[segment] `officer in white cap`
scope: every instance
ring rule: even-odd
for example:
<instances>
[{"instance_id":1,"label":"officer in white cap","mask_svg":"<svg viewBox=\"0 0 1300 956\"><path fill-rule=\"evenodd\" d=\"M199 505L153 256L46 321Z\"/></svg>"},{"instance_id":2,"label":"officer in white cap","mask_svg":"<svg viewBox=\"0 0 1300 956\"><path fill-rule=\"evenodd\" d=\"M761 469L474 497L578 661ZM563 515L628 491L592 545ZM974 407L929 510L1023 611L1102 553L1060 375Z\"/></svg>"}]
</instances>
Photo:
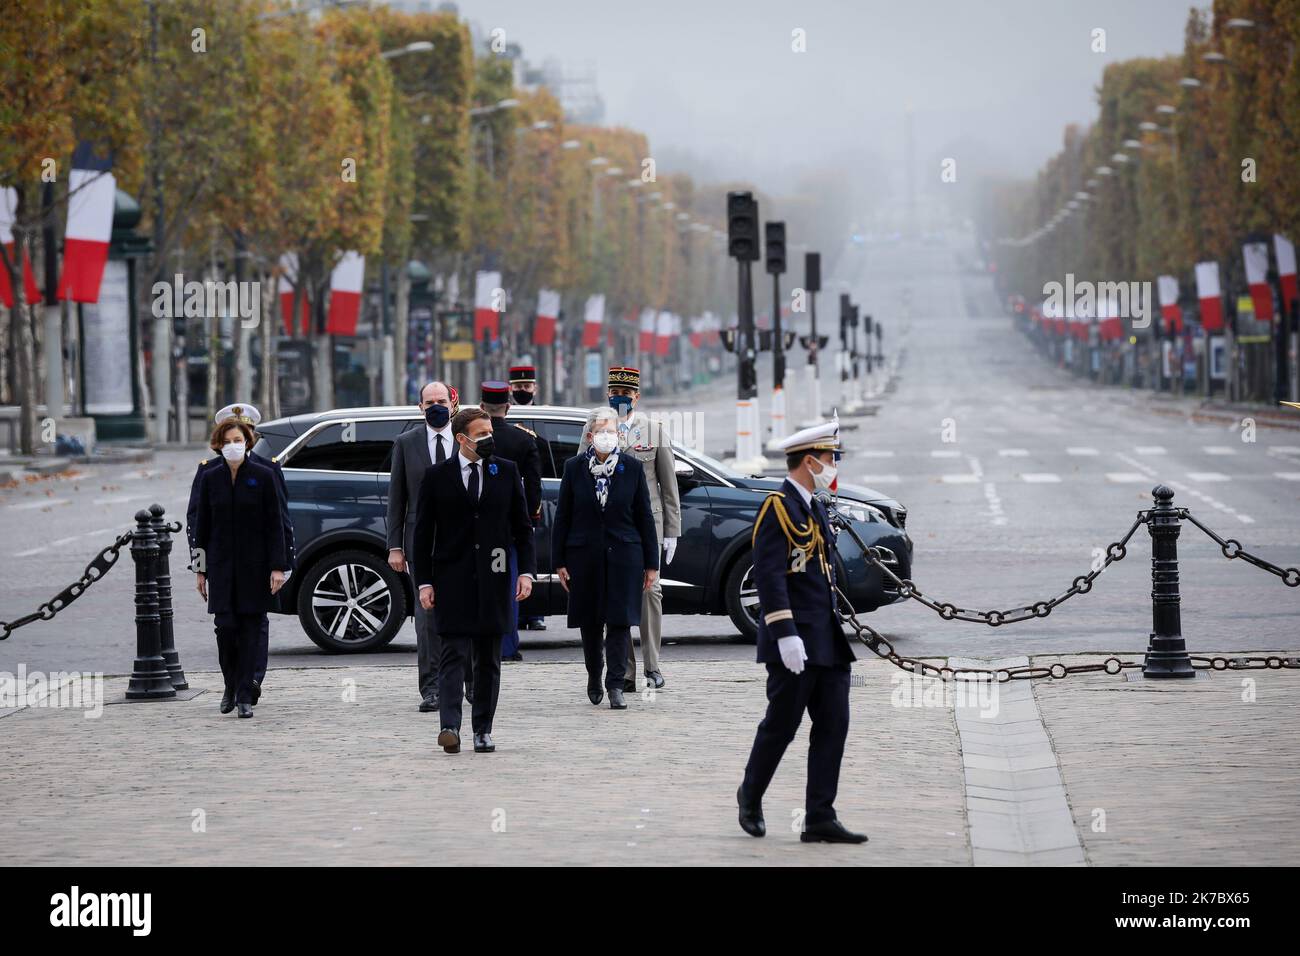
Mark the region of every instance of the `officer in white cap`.
<instances>
[{"instance_id":1,"label":"officer in white cap","mask_svg":"<svg viewBox=\"0 0 1300 956\"><path fill-rule=\"evenodd\" d=\"M274 455L269 459L255 453L250 449L246 453L247 459L270 468L274 474L285 538L285 550L292 570L296 558L293 529L287 505L287 492L280 464ZM213 455L200 460L192 484L187 513L186 529L192 562L195 548L194 533L197 520L200 480L206 470L224 464L223 456ZM257 704L262 688L262 683L268 665L269 647L269 619L264 615L261 624L253 678L253 704ZM219 410L214 417L214 422L219 426L233 420L247 425L255 429L262 417L260 411L250 403L232 403ZM287 580L291 574L291 569L285 576Z\"/></svg>"},{"instance_id":2,"label":"officer in white cap","mask_svg":"<svg viewBox=\"0 0 1300 956\"><path fill-rule=\"evenodd\" d=\"M768 708L757 732L737 795L740 827L757 838L766 833L761 800L789 743L793 740L806 709L812 722L802 842L863 843L868 837L847 830L837 819L834 804L849 719L850 664L855 658L836 615L834 540L824 505L813 494L834 489L840 451L837 421L802 429L784 442L788 474L780 489L764 499L752 532L753 573L760 605L756 659L766 665Z\"/></svg>"}]
</instances>

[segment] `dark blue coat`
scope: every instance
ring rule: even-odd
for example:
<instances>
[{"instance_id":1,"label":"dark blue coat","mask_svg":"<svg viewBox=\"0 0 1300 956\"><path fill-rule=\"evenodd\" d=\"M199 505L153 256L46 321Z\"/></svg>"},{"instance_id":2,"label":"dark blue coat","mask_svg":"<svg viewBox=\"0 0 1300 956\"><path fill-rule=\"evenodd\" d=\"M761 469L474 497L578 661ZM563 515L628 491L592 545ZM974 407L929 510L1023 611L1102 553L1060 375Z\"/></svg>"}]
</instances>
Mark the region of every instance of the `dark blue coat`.
<instances>
[{"instance_id":1,"label":"dark blue coat","mask_svg":"<svg viewBox=\"0 0 1300 956\"><path fill-rule=\"evenodd\" d=\"M515 546L519 574L535 575L533 531L518 468L510 460L493 457L480 465L481 492L477 502L471 502L460 472L460 454L453 454L440 464L431 465L421 477L412 557L417 593L420 585L433 584L437 628L443 635L508 634L515 597L508 562L509 547Z\"/></svg>"},{"instance_id":2,"label":"dark blue coat","mask_svg":"<svg viewBox=\"0 0 1300 956\"><path fill-rule=\"evenodd\" d=\"M854 661L855 657L835 615L833 600L835 542L822 505L813 498L811 515L797 487L787 478L779 490L766 498L756 520L753 536L753 573L760 605L757 642L757 661L765 663L781 663L777 639L798 634L804 642L809 664L828 666ZM824 545L826 569L816 552L800 557L797 549L783 529L776 509L779 502L796 530L818 528ZM796 534L796 541L801 544L809 538Z\"/></svg>"},{"instance_id":3,"label":"dark blue coat","mask_svg":"<svg viewBox=\"0 0 1300 956\"><path fill-rule=\"evenodd\" d=\"M248 450L246 459L269 468L273 470L280 506L282 523L285 531L285 551L290 569L296 565L296 554L293 527L287 504L287 492L280 464L274 456L269 459ZM200 478L206 470L227 464L220 452L200 461L193 479L187 510L186 529L191 555L195 546L194 538L198 507Z\"/></svg>"},{"instance_id":4,"label":"dark blue coat","mask_svg":"<svg viewBox=\"0 0 1300 956\"><path fill-rule=\"evenodd\" d=\"M270 590L271 570L288 570L279 498L272 469L247 459L240 466L232 484L230 472L223 459L223 467L206 469L201 476L193 546L200 549L208 584L208 611L215 614L263 614L272 608L275 599Z\"/></svg>"},{"instance_id":5,"label":"dark blue coat","mask_svg":"<svg viewBox=\"0 0 1300 956\"><path fill-rule=\"evenodd\" d=\"M596 498L595 481L590 473L585 454L566 461L551 536L552 568L566 567L570 575L567 624L571 627L605 625L621 627L639 625L645 569L659 569L659 547L644 469L639 461L623 454L610 481L606 507L602 510Z\"/></svg>"}]
</instances>

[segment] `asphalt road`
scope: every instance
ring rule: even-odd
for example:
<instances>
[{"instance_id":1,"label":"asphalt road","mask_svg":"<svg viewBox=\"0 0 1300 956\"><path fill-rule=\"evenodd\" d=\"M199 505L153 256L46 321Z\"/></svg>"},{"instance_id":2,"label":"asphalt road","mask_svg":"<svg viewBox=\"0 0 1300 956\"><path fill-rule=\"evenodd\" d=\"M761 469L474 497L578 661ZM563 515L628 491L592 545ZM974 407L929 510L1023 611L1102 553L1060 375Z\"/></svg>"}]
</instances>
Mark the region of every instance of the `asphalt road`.
<instances>
[{"instance_id":1,"label":"asphalt road","mask_svg":"<svg viewBox=\"0 0 1300 956\"><path fill-rule=\"evenodd\" d=\"M885 322L887 352L903 351L895 390L875 402L875 415L845 418L843 479L872 486L906 504L915 548L914 581L929 596L969 608L1013 608L1058 595L1126 530L1160 481L1209 525L1279 565L1300 565L1300 432L1260 427L1248 443L1237 426L1200 424L1167 413L1171 403L1138 393L1088 386L1045 363L1004 317L987 276L965 269L960 251L932 244L865 247L841 260L840 275L854 276L853 293L865 311ZM75 475L35 481L0 493L0 619L24 615L76 578L92 555L130 525L133 511L156 501L181 516L200 448L162 450L151 465L85 466ZM1076 597L1043 619L997 629L943 620L916 602L890 606L868 618L904 654L977 657L1056 652L1142 651L1150 633L1150 539L1139 529L1124 561L1103 573L1090 594ZM1300 591L1241 561L1227 562L1209 539L1187 526L1180 540L1183 631L1192 650L1300 650ZM72 669L123 673L134 657L133 572L124 564L51 622L31 624L0 644L0 671ZM674 658L752 660L752 648L738 642L726 617L669 617L664 665L669 681ZM177 574L176 631L183 662L198 668L217 668L211 625L179 559L172 561ZM725 382L667 403L677 410L702 413L704 449L716 453L733 447L734 394ZM271 667L328 666L352 663L317 651L291 617L274 617ZM579 660L575 633L553 618L549 632L525 632L524 651L532 659ZM414 634L410 624L371 663L414 665ZM791 361L791 419L798 422L811 414L801 392L802 354ZM826 407L844 404L827 361L823 392ZM770 355L763 356L759 375L764 408L770 391ZM822 293L822 321L835 314L837 288Z\"/></svg>"}]
</instances>

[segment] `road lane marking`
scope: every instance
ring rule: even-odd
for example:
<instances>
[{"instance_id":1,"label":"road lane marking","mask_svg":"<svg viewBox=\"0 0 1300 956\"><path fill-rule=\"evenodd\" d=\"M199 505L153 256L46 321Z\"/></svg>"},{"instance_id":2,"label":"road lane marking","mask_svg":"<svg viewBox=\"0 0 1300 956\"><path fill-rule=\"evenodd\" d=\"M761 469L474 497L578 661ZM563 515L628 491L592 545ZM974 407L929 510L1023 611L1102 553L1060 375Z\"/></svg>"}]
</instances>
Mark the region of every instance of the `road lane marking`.
<instances>
[{"instance_id":1,"label":"road lane marking","mask_svg":"<svg viewBox=\"0 0 1300 956\"><path fill-rule=\"evenodd\" d=\"M1166 449L1162 446L1137 446L1133 449L1137 454L1144 455L1162 455L1166 454Z\"/></svg>"},{"instance_id":2,"label":"road lane marking","mask_svg":"<svg viewBox=\"0 0 1300 956\"><path fill-rule=\"evenodd\" d=\"M995 484L987 481L984 485L984 491L989 507L989 513L993 526L1005 526L1008 520L1002 507L1001 499L996 490Z\"/></svg>"},{"instance_id":3,"label":"road lane marking","mask_svg":"<svg viewBox=\"0 0 1300 956\"><path fill-rule=\"evenodd\" d=\"M1066 450L1068 455L1075 456L1095 456L1099 454L1097 448L1087 447L1068 447Z\"/></svg>"},{"instance_id":4,"label":"road lane marking","mask_svg":"<svg viewBox=\"0 0 1300 956\"><path fill-rule=\"evenodd\" d=\"M64 499L52 498L14 504L6 506L11 510L30 510L67 504L71 503L69 499Z\"/></svg>"},{"instance_id":5,"label":"road lane marking","mask_svg":"<svg viewBox=\"0 0 1300 956\"><path fill-rule=\"evenodd\" d=\"M1234 455L1237 453L1235 449L1227 446L1204 446L1203 450L1206 454L1218 456Z\"/></svg>"},{"instance_id":6,"label":"road lane marking","mask_svg":"<svg viewBox=\"0 0 1300 956\"><path fill-rule=\"evenodd\" d=\"M981 476L969 473L963 474L948 474L941 476L943 482L953 484L970 484L977 483L981 480Z\"/></svg>"},{"instance_id":7,"label":"road lane marking","mask_svg":"<svg viewBox=\"0 0 1300 956\"><path fill-rule=\"evenodd\" d=\"M110 496L94 499L92 503L96 505L102 505L117 504L137 500L145 499L151 496L146 494L140 494L136 495L126 495Z\"/></svg>"},{"instance_id":8,"label":"road lane marking","mask_svg":"<svg viewBox=\"0 0 1300 956\"><path fill-rule=\"evenodd\" d=\"M865 450L858 453L860 457L873 458L891 458L895 456L894 450Z\"/></svg>"},{"instance_id":9,"label":"road lane marking","mask_svg":"<svg viewBox=\"0 0 1300 956\"><path fill-rule=\"evenodd\" d=\"M957 450L931 450L931 458L960 458L961 452Z\"/></svg>"},{"instance_id":10,"label":"road lane marking","mask_svg":"<svg viewBox=\"0 0 1300 956\"><path fill-rule=\"evenodd\" d=\"M1189 480L1197 482L1223 482L1231 480L1229 476L1221 473L1213 472L1206 472L1202 473L1189 473L1187 476Z\"/></svg>"},{"instance_id":11,"label":"road lane marking","mask_svg":"<svg viewBox=\"0 0 1300 956\"><path fill-rule=\"evenodd\" d=\"M1050 473L1024 473L1020 476L1026 483L1059 483L1061 479L1058 474Z\"/></svg>"},{"instance_id":12,"label":"road lane marking","mask_svg":"<svg viewBox=\"0 0 1300 956\"><path fill-rule=\"evenodd\" d=\"M1028 457L1029 453L1028 450L1020 448L1011 448L1007 449L999 449L998 455L1004 457Z\"/></svg>"},{"instance_id":13,"label":"road lane marking","mask_svg":"<svg viewBox=\"0 0 1300 956\"><path fill-rule=\"evenodd\" d=\"M1279 478L1288 481L1300 481L1300 472L1277 472L1273 474Z\"/></svg>"},{"instance_id":14,"label":"road lane marking","mask_svg":"<svg viewBox=\"0 0 1300 956\"><path fill-rule=\"evenodd\" d=\"M861 483L870 486L881 484L897 484L902 482L898 475L889 474L887 475L865 475L860 478Z\"/></svg>"},{"instance_id":15,"label":"road lane marking","mask_svg":"<svg viewBox=\"0 0 1300 956\"><path fill-rule=\"evenodd\" d=\"M1300 446L1273 446L1268 449L1269 453L1281 455L1293 455L1300 456Z\"/></svg>"},{"instance_id":16,"label":"road lane marking","mask_svg":"<svg viewBox=\"0 0 1300 956\"><path fill-rule=\"evenodd\" d=\"M1106 474L1107 480L1116 483L1129 483L1146 482L1151 480L1149 476L1145 474L1129 472L1110 472Z\"/></svg>"}]
</instances>

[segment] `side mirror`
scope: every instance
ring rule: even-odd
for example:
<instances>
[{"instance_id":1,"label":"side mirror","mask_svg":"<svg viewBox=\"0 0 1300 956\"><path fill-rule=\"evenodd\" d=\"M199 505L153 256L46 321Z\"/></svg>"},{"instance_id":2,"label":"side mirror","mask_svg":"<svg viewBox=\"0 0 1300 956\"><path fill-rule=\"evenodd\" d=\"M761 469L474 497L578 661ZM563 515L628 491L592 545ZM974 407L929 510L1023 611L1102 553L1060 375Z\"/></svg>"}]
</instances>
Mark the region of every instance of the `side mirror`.
<instances>
[{"instance_id":1,"label":"side mirror","mask_svg":"<svg viewBox=\"0 0 1300 956\"><path fill-rule=\"evenodd\" d=\"M680 459L676 459L674 467L676 477L680 481L692 481L695 477L696 471L693 465Z\"/></svg>"}]
</instances>

